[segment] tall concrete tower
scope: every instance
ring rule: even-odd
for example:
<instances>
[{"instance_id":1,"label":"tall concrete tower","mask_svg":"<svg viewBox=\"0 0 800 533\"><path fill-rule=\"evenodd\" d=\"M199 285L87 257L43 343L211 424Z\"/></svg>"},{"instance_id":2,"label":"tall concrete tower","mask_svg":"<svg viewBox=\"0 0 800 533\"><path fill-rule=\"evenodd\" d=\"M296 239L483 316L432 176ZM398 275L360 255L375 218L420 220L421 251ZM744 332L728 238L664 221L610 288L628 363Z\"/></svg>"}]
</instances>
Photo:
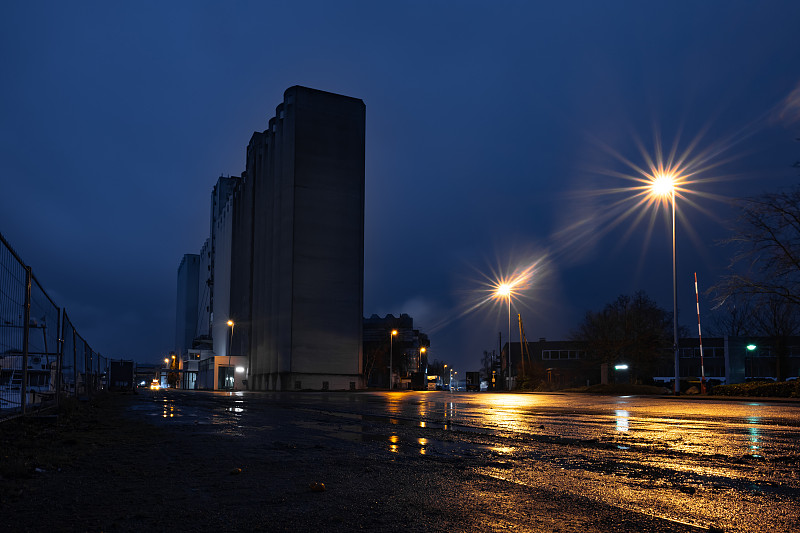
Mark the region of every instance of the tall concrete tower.
<instances>
[{"instance_id":1,"label":"tall concrete tower","mask_svg":"<svg viewBox=\"0 0 800 533\"><path fill-rule=\"evenodd\" d=\"M247 171L234 196L231 278L231 315L236 324L231 353L249 355L248 388L256 390L346 389L361 388L362 346L365 152L365 106L362 100L297 86L288 89L266 131L254 133L247 149Z\"/></svg>"}]
</instances>

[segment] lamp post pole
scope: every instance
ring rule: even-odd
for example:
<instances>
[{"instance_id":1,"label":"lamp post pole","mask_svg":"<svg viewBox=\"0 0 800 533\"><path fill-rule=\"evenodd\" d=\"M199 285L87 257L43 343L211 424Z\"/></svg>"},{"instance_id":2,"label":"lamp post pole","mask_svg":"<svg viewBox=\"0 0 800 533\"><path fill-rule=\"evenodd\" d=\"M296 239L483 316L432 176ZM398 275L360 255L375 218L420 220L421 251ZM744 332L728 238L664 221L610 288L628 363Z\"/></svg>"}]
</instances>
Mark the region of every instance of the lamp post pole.
<instances>
[{"instance_id":1,"label":"lamp post pole","mask_svg":"<svg viewBox=\"0 0 800 533\"><path fill-rule=\"evenodd\" d=\"M231 359L232 339L234 328L234 322L230 318L227 322L227 325L230 326L230 333L228 347L228 358L229 356L228 367L230 370L231 366ZM235 388L235 373L231 377L232 381L231 388Z\"/></svg>"},{"instance_id":2,"label":"lamp post pole","mask_svg":"<svg viewBox=\"0 0 800 533\"><path fill-rule=\"evenodd\" d=\"M390 352L389 375L389 390L392 390L393 386L393 338L398 334L397 330L392 330L390 334Z\"/></svg>"},{"instance_id":3,"label":"lamp post pole","mask_svg":"<svg viewBox=\"0 0 800 533\"><path fill-rule=\"evenodd\" d=\"M511 296L510 291L507 297L508 301L508 352L507 356L508 374L508 382L507 389L511 391L511 328L511 324L510 320L511 312L510 314L511 300Z\"/></svg>"},{"instance_id":4,"label":"lamp post pole","mask_svg":"<svg viewBox=\"0 0 800 533\"><path fill-rule=\"evenodd\" d=\"M675 381L674 382L674 393L677 395L680 391L678 332L677 305L677 274L676 251L676 232L675 225L676 209L675 190L673 186L671 193L672 219L672 262L673 284L673 308L674 360Z\"/></svg>"}]
</instances>

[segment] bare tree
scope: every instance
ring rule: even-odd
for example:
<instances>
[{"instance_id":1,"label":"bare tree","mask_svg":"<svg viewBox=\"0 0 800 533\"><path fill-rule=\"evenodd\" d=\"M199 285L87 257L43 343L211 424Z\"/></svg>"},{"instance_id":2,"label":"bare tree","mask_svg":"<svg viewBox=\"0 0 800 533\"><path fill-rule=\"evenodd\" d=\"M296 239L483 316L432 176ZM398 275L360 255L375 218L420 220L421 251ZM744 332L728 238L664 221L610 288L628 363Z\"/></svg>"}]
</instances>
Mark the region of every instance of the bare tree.
<instances>
[{"instance_id":1,"label":"bare tree","mask_svg":"<svg viewBox=\"0 0 800 533\"><path fill-rule=\"evenodd\" d=\"M776 360L775 377L780 381L785 380L788 374L789 366L789 337L796 335L800 329L800 316L798 305L770 296L764 298L754 314L754 318L758 333L771 339Z\"/></svg>"},{"instance_id":2,"label":"bare tree","mask_svg":"<svg viewBox=\"0 0 800 533\"><path fill-rule=\"evenodd\" d=\"M734 246L735 251L729 267L731 271L714 287L717 303L721 304L734 295L766 297L789 304L800 305L800 187L790 191L766 194L739 202L741 212L732 236L722 243Z\"/></svg>"},{"instance_id":3,"label":"bare tree","mask_svg":"<svg viewBox=\"0 0 800 533\"><path fill-rule=\"evenodd\" d=\"M734 246L734 252L728 272L712 289L718 307L736 308L735 302L745 301L752 319L751 327L743 332L771 337L776 357L776 378L783 380L787 371L788 337L795 335L800 331L800 187L786 191L766 194L738 202L741 211L733 230L733 235L721 243Z\"/></svg>"},{"instance_id":4,"label":"bare tree","mask_svg":"<svg viewBox=\"0 0 800 533\"><path fill-rule=\"evenodd\" d=\"M613 302L607 304L603 310L598 312L587 312L583 321L572 336L574 340L586 342L589 355L594 361L611 364L621 362L629 364L631 368L630 378L633 383L641 377L651 376L660 359L669 353L669 348L672 344L672 315L658 306L642 290L631 296L621 295Z\"/></svg>"},{"instance_id":5,"label":"bare tree","mask_svg":"<svg viewBox=\"0 0 800 533\"><path fill-rule=\"evenodd\" d=\"M722 337L727 336L734 337L747 336L756 334L753 316L754 308L750 298L746 298L740 294L732 294L717 304L712 310L709 323L703 326L704 332L711 337Z\"/></svg>"}]
</instances>

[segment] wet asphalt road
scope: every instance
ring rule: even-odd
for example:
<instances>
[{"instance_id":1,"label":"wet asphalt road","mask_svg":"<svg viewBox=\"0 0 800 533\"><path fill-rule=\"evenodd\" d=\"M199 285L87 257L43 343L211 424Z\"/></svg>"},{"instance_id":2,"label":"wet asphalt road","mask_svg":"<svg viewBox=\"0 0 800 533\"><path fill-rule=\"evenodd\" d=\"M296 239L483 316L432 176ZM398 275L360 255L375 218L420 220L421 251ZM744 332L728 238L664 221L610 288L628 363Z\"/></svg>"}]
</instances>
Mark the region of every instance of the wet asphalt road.
<instances>
[{"instance_id":1,"label":"wet asphalt road","mask_svg":"<svg viewBox=\"0 0 800 533\"><path fill-rule=\"evenodd\" d=\"M571 394L530 394L423 392L290 393L159 391L142 395L131 412L158 424L178 427L186 425L229 436L256 437L268 428L292 427L292 434L308 440L330 442L343 448L368 447L401 457L464 458L477 473L511 485L550 490L589 499L621 510L656 517L680 529L685 525L729 531L800 531L800 403L668 398L594 396Z\"/></svg>"}]
</instances>

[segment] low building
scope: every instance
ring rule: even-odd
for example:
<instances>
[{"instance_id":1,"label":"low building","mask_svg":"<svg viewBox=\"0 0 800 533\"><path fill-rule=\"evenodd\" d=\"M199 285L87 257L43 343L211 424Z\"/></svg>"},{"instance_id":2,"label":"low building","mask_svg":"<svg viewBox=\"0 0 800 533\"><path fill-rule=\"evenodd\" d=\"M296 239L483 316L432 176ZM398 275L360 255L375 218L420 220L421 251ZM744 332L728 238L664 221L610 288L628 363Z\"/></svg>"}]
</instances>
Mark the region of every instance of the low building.
<instances>
[{"instance_id":1,"label":"low building","mask_svg":"<svg viewBox=\"0 0 800 533\"><path fill-rule=\"evenodd\" d=\"M702 357L698 338L679 339L679 371L681 382L699 381L703 375L707 382L723 384L765 379L772 380L797 378L800 374L800 337L790 337L779 339L764 337L727 337L703 338ZM630 360L606 361L605 372L599 359L592 357L585 343L578 341L548 341L542 338L537 342L528 342L525 347L518 343L511 343L510 374L508 357L509 345L505 343L501 355L501 382L510 388L516 388L526 381L545 383L554 388L566 388L631 380L626 367ZM668 349L655 363L650 374L638 376L642 383L662 384L671 387L675 376L674 354Z\"/></svg>"},{"instance_id":2,"label":"low building","mask_svg":"<svg viewBox=\"0 0 800 533\"><path fill-rule=\"evenodd\" d=\"M427 369L427 351L431 345L427 335L414 328L413 318L406 314L402 314L398 317L389 314L382 318L374 314L369 318L363 318L363 347L364 359L363 374L368 387L390 388L389 365L392 367L392 389L410 389L415 387L411 376L415 373L425 373Z\"/></svg>"},{"instance_id":3,"label":"low building","mask_svg":"<svg viewBox=\"0 0 800 533\"><path fill-rule=\"evenodd\" d=\"M247 363L247 356L211 356L204 359L199 360L198 365L196 388L203 390L247 390L247 381L246 377Z\"/></svg>"}]
</instances>

